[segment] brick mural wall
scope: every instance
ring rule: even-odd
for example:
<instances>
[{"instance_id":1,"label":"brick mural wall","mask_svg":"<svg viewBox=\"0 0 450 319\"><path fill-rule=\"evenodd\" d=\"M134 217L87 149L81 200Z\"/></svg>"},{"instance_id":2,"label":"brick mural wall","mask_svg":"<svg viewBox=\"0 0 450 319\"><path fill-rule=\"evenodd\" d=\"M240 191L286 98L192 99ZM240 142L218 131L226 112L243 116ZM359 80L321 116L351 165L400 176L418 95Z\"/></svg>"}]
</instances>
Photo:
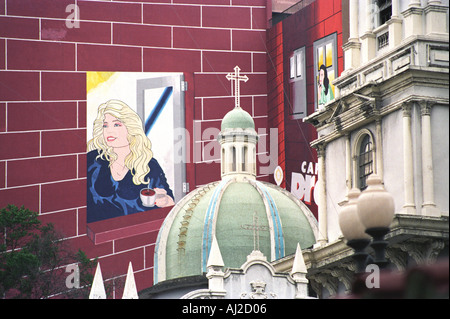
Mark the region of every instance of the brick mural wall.
<instances>
[{"instance_id":1,"label":"brick mural wall","mask_svg":"<svg viewBox=\"0 0 450 319\"><path fill-rule=\"evenodd\" d=\"M278 164L282 169L286 173L285 131L285 101L284 78L283 31L283 23L278 23L267 31L267 45L268 53L267 57L268 87L268 116L269 126L278 129ZM285 177L279 187L286 188L286 180ZM274 182L273 175L269 181Z\"/></svg>"},{"instance_id":2,"label":"brick mural wall","mask_svg":"<svg viewBox=\"0 0 450 319\"><path fill-rule=\"evenodd\" d=\"M280 134L278 143L283 144L284 153L279 155L279 159L285 174L285 187L291 192L291 178L293 172L300 173L308 168L311 163L317 163L316 151L309 146L311 141L317 138L317 133L313 126L298 119L292 119L292 96L291 87L289 81L290 67L289 58L295 50L305 46L306 54L306 79L307 111L308 115L314 112L315 93L314 88L316 84L315 75L317 71L314 66L313 49L314 42L336 32L337 38L338 75L344 70L342 45L343 33L342 6L343 0L315 0L301 10L275 25L267 32L268 40L268 69L269 123L270 127L278 127ZM317 218L317 204L312 200L311 204L305 203ZM307 163L302 168L303 161Z\"/></svg>"},{"instance_id":3,"label":"brick mural wall","mask_svg":"<svg viewBox=\"0 0 450 319\"><path fill-rule=\"evenodd\" d=\"M153 284L153 251L158 229L169 209L161 209L150 217L129 216L125 219L117 218L96 228L88 229L95 235L89 236L86 223L86 129L90 124L86 122L86 71L183 72L188 83L186 95L186 126L192 134L191 149L199 149L200 153L187 164L187 179L191 188L220 179L220 164L203 152L203 146L216 138L194 134L194 130L202 132L209 127L220 128L221 119L234 105L230 83L225 77L237 64L250 80L241 86L241 106L252 115L262 137L268 136L266 52L266 0L124 0L120 1L70 0L0 0L0 208L9 204L22 205L39 213L42 221L54 223L72 245L85 251L90 258L99 257L104 278L123 277L127 270L128 262L132 261L139 291ZM74 3L79 7L79 27L67 28L66 21L71 12L65 9ZM267 143L257 151L262 155L268 155ZM259 174L259 179L268 180L268 174Z\"/></svg>"}]
</instances>

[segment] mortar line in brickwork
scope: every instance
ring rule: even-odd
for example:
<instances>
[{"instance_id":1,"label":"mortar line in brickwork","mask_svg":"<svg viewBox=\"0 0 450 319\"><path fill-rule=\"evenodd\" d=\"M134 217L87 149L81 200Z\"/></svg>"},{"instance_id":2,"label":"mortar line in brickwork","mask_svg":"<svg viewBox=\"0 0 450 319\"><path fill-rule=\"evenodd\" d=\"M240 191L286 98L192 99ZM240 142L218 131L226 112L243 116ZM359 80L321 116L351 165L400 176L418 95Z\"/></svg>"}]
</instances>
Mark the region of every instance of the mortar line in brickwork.
<instances>
[{"instance_id":1,"label":"mortar line in brickwork","mask_svg":"<svg viewBox=\"0 0 450 319\"><path fill-rule=\"evenodd\" d=\"M75 63L75 70L78 71L77 59L78 53L78 43L75 43L75 57L74 55Z\"/></svg>"},{"instance_id":2,"label":"mortar line in brickwork","mask_svg":"<svg viewBox=\"0 0 450 319\"><path fill-rule=\"evenodd\" d=\"M80 236L79 224L79 220L80 208L76 208L76 212L75 217L76 215L76 221L75 221L76 223L75 230L76 228L75 232L76 236Z\"/></svg>"},{"instance_id":3,"label":"mortar line in brickwork","mask_svg":"<svg viewBox=\"0 0 450 319\"><path fill-rule=\"evenodd\" d=\"M194 72L194 75L203 75L201 74L207 75L209 74L214 75L218 75L222 74L225 75L229 73L230 72L214 71L207 71L203 72ZM244 73L247 75L263 75L267 74L267 72L261 71L252 72L248 72L242 71L242 73Z\"/></svg>"},{"instance_id":4,"label":"mortar line in brickwork","mask_svg":"<svg viewBox=\"0 0 450 319\"><path fill-rule=\"evenodd\" d=\"M100 46L132 48L157 49L162 49L188 51L202 51L202 50L210 52L238 53L248 53L263 54L267 54L267 51L262 51L254 50L256 51L236 50L214 49L185 48L181 47L158 46L154 46L136 45L128 44L106 43L71 41L48 40L46 39L42 40L34 39L12 38L3 38L6 40L26 41L30 42L51 43L76 44ZM25 72L34 71L57 72L82 72L84 71L68 70L28 70L13 70L16 71L20 71ZM7 57L5 54L5 65L7 68ZM5 41L5 51L7 48L7 41ZM5 70L11 70L6 68Z\"/></svg>"},{"instance_id":5,"label":"mortar line in brickwork","mask_svg":"<svg viewBox=\"0 0 450 319\"><path fill-rule=\"evenodd\" d=\"M201 98L201 114L202 112L201 117L203 121L204 119L204 98Z\"/></svg>"},{"instance_id":6,"label":"mortar line in brickwork","mask_svg":"<svg viewBox=\"0 0 450 319\"><path fill-rule=\"evenodd\" d=\"M250 8L250 29L253 29L253 8Z\"/></svg>"},{"instance_id":7,"label":"mortar line in brickwork","mask_svg":"<svg viewBox=\"0 0 450 319\"><path fill-rule=\"evenodd\" d=\"M6 159L4 160L12 162L25 160L42 159L50 158L63 157L72 156L85 155L88 153L86 152L81 152L77 153L69 153L59 154L47 155L28 157L18 158ZM14 134L17 132L10 132L10 134ZM84 180L87 177L83 177ZM31 132L27 132L25 133L29 133Z\"/></svg>"},{"instance_id":8,"label":"mortar line in brickwork","mask_svg":"<svg viewBox=\"0 0 450 319\"><path fill-rule=\"evenodd\" d=\"M183 28L204 29L225 30L258 31L268 31L263 28L253 28L251 25L250 28L243 28L235 27L237 28L229 27L222 27L208 26L208 27L189 25L181 25L163 24L132 22L123 21L101 20L86 20L80 19L79 21L82 26L83 22L105 24L110 23L112 26L114 23L119 24L135 25L137 26L142 25L146 26L167 27ZM32 19L37 19L41 20L42 19L56 21L66 21L66 18L43 17L33 16L8 15L4 16L9 18ZM40 39L34 39L38 41Z\"/></svg>"},{"instance_id":9,"label":"mortar line in brickwork","mask_svg":"<svg viewBox=\"0 0 450 319\"><path fill-rule=\"evenodd\" d=\"M252 96L252 117L255 117L255 98L256 97Z\"/></svg>"},{"instance_id":10,"label":"mortar line in brickwork","mask_svg":"<svg viewBox=\"0 0 450 319\"><path fill-rule=\"evenodd\" d=\"M42 72L39 72L39 101L42 101Z\"/></svg>"},{"instance_id":11,"label":"mortar line in brickwork","mask_svg":"<svg viewBox=\"0 0 450 319\"><path fill-rule=\"evenodd\" d=\"M38 188L39 192L38 194L39 202L38 214L41 215L42 211L42 185L40 184Z\"/></svg>"},{"instance_id":12,"label":"mortar line in brickwork","mask_svg":"<svg viewBox=\"0 0 450 319\"><path fill-rule=\"evenodd\" d=\"M21 72L27 73L28 72L34 72L57 73L85 73L86 71L67 70L51 70L33 69L29 69L25 70L21 69L6 69L1 71ZM10 101L13 102L28 102L31 100L23 100L21 101ZM40 101L38 100L33 100L36 101Z\"/></svg>"},{"instance_id":13,"label":"mortar line in brickwork","mask_svg":"<svg viewBox=\"0 0 450 319\"><path fill-rule=\"evenodd\" d=\"M255 51L235 50L213 49L186 48L180 47L158 46L133 45L131 44L106 43L88 42L65 41L49 40L28 39L13 38L5 38L5 40L9 40L24 41L46 43L46 42L51 43L76 44L100 46L131 48L158 49L162 49L184 51L204 51L213 52L236 53L246 53L267 54L267 51ZM8 69L6 64L7 60L6 54L5 57L5 64L6 68L4 71L8 70L20 72L38 71L53 72L83 72L85 71L69 70L29 70L31 69L23 70L14 70ZM5 41L5 51L7 48L7 41Z\"/></svg>"},{"instance_id":14,"label":"mortar line in brickwork","mask_svg":"<svg viewBox=\"0 0 450 319\"><path fill-rule=\"evenodd\" d=\"M196 99L196 100L205 98L206 99L226 98L230 98L230 96L228 95L224 96L197 96L193 98ZM256 94L252 95L241 95L241 98L248 97L267 97L267 94Z\"/></svg>"},{"instance_id":15,"label":"mortar line in brickwork","mask_svg":"<svg viewBox=\"0 0 450 319\"><path fill-rule=\"evenodd\" d=\"M9 102L5 102L5 114L4 112L5 118L5 132L3 133L7 133L8 131L8 108Z\"/></svg>"},{"instance_id":16,"label":"mortar line in brickwork","mask_svg":"<svg viewBox=\"0 0 450 319\"><path fill-rule=\"evenodd\" d=\"M4 47L5 51L4 54L5 70L8 70L7 57L7 44L8 42L6 38L5 39L4 44L5 42L5 49Z\"/></svg>"},{"instance_id":17,"label":"mortar line in brickwork","mask_svg":"<svg viewBox=\"0 0 450 319\"><path fill-rule=\"evenodd\" d=\"M42 132L43 131L39 130L39 157L42 157Z\"/></svg>"},{"instance_id":18,"label":"mortar line in brickwork","mask_svg":"<svg viewBox=\"0 0 450 319\"><path fill-rule=\"evenodd\" d=\"M46 182L29 184L14 186L7 186L6 184L5 188L1 188L1 190L8 190L19 189L37 186L38 188L41 185L45 186L46 185L50 185L58 183L68 182L72 182L86 180L86 177L82 177L84 178L69 179L54 181L50 182ZM81 208L86 207L84 206L78 206ZM71 208L69 209L73 209L75 208ZM66 210L68 209L63 209Z\"/></svg>"},{"instance_id":19,"label":"mortar line in brickwork","mask_svg":"<svg viewBox=\"0 0 450 319\"><path fill-rule=\"evenodd\" d=\"M8 168L7 170L8 162L7 160L3 161L5 162L5 175L4 180L5 178L4 183L5 187L4 187L5 189L8 188L7 181L7 176Z\"/></svg>"},{"instance_id":20,"label":"mortar line in brickwork","mask_svg":"<svg viewBox=\"0 0 450 319\"><path fill-rule=\"evenodd\" d=\"M78 100L76 103L76 108L77 124L77 128L80 128L80 123L79 110L80 106Z\"/></svg>"},{"instance_id":21,"label":"mortar line in brickwork","mask_svg":"<svg viewBox=\"0 0 450 319\"><path fill-rule=\"evenodd\" d=\"M144 72L144 50L145 49L141 48L141 72Z\"/></svg>"},{"instance_id":22,"label":"mortar line in brickwork","mask_svg":"<svg viewBox=\"0 0 450 319\"><path fill-rule=\"evenodd\" d=\"M24 133L34 133L47 132L66 131L77 131L86 129L86 127L71 127L69 128L42 129L24 130L18 130L10 131L0 132L0 135L12 134L19 133L17 134ZM78 154L80 153L75 153Z\"/></svg>"},{"instance_id":23,"label":"mortar line in brickwork","mask_svg":"<svg viewBox=\"0 0 450 319\"><path fill-rule=\"evenodd\" d=\"M73 206L75 207L71 207L63 209L49 211L45 212L41 212L40 215L45 216L43 215L48 215L60 213L67 212L75 210L84 209L88 207L86 206Z\"/></svg>"},{"instance_id":24,"label":"mortar line in brickwork","mask_svg":"<svg viewBox=\"0 0 450 319\"><path fill-rule=\"evenodd\" d=\"M230 50L233 51L233 33L231 29L230 32Z\"/></svg>"},{"instance_id":25,"label":"mortar line in brickwork","mask_svg":"<svg viewBox=\"0 0 450 319\"><path fill-rule=\"evenodd\" d=\"M146 251L145 246L141 246L143 249L143 269L146 269L147 265L146 264Z\"/></svg>"}]
</instances>

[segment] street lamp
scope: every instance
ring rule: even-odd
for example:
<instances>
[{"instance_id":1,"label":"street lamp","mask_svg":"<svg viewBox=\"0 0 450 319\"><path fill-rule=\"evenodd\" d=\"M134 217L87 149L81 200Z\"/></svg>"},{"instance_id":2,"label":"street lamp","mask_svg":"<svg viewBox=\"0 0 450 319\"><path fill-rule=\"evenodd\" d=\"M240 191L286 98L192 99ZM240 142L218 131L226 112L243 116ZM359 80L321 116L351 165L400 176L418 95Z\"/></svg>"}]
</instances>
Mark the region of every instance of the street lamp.
<instances>
[{"instance_id":1,"label":"street lamp","mask_svg":"<svg viewBox=\"0 0 450 319\"><path fill-rule=\"evenodd\" d=\"M355 188L350 190L348 194L349 201L342 209L339 215L339 225L348 245L355 250L354 258L357 263L357 272L360 273L364 271L367 264L373 262L381 268L385 267L389 263L385 258L385 251L387 244L383 237L389 232L389 227L394 216L395 209L393 196L386 191L383 186L380 178L375 173L368 177L367 183L368 185L367 189L362 192ZM374 249L375 257L373 260L364 250L369 244Z\"/></svg>"}]
</instances>

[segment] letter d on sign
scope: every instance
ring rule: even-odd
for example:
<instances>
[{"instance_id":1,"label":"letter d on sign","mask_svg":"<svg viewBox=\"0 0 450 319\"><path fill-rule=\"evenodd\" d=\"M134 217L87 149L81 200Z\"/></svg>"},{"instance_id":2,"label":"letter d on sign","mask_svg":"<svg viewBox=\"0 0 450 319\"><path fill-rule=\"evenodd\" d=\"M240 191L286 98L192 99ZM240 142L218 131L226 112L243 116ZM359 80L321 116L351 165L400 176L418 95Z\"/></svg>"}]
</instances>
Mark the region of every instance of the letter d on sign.
<instances>
[{"instance_id":1,"label":"letter d on sign","mask_svg":"<svg viewBox=\"0 0 450 319\"><path fill-rule=\"evenodd\" d=\"M77 264L72 264L74 265L68 265L66 268L66 272L70 272L66 279L66 286L68 289L75 288L79 288L80 286L80 277L79 268Z\"/></svg>"}]
</instances>

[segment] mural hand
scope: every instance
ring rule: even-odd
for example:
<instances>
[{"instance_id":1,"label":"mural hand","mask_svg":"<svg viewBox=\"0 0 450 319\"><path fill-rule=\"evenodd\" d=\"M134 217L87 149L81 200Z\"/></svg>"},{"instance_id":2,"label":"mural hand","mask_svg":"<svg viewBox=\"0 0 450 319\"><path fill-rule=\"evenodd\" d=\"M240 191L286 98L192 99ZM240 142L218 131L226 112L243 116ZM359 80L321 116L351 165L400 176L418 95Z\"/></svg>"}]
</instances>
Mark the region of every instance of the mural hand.
<instances>
[{"instance_id":1,"label":"mural hand","mask_svg":"<svg viewBox=\"0 0 450 319\"><path fill-rule=\"evenodd\" d=\"M167 191L164 189L158 188L154 188L154 189L156 193L156 198L155 202L156 206L161 207L165 207L172 206L175 204L174 203L173 199L169 196L167 195Z\"/></svg>"}]
</instances>

